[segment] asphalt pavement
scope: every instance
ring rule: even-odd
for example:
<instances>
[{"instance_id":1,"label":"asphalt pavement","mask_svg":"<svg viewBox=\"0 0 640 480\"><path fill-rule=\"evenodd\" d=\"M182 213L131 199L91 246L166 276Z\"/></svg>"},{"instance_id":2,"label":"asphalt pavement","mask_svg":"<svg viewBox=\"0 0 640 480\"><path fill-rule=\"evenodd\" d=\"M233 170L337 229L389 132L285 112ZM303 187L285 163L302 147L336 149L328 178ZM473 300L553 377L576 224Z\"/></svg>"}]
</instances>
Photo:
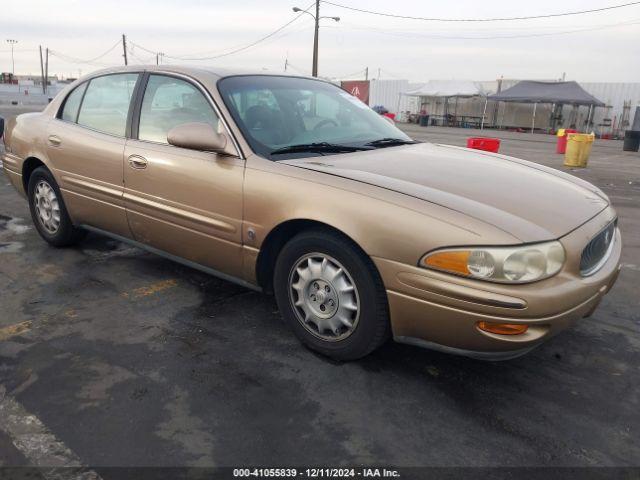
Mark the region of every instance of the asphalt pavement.
<instances>
[{"instance_id":1,"label":"asphalt pavement","mask_svg":"<svg viewBox=\"0 0 640 480\"><path fill-rule=\"evenodd\" d=\"M360 465L431 466L640 466L640 154L622 153L621 142L597 140L588 169L569 171L602 187L619 212L624 244L623 267L618 283L594 314L520 359L490 363L390 343L362 361L336 364L303 348L284 325L272 297L244 289L123 244L91 234L79 247L59 250L48 247L33 229L26 202L0 176L0 465L88 465L94 468L119 466ZM502 132L502 152L562 169L562 157L553 153L553 137ZM493 133L429 127L403 126L416 139L462 145L470 135Z\"/></svg>"}]
</instances>

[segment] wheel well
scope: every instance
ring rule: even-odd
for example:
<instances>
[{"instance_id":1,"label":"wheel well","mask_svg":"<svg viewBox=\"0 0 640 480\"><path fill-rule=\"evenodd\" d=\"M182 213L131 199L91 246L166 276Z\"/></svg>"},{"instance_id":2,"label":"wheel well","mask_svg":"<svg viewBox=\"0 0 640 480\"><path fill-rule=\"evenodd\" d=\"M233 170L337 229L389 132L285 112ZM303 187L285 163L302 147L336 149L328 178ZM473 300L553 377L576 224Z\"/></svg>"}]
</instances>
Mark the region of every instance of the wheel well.
<instances>
[{"instance_id":1,"label":"wheel well","mask_svg":"<svg viewBox=\"0 0 640 480\"><path fill-rule=\"evenodd\" d=\"M33 171L37 168L41 166L45 166L46 167L44 163L40 160L34 157L29 157L24 161L22 169L22 178L23 186L25 193L28 193L28 186L30 177Z\"/></svg>"},{"instance_id":2,"label":"wheel well","mask_svg":"<svg viewBox=\"0 0 640 480\"><path fill-rule=\"evenodd\" d=\"M297 234L309 230L322 230L336 233L348 239L355 247L364 252L356 242L343 232L327 224L318 221L301 219L297 219L284 222L275 227L267 236L263 242L258 257L256 265L256 276L258 284L262 287L263 291L269 293L273 293L273 277L276 261L280 252L286 243Z\"/></svg>"}]
</instances>

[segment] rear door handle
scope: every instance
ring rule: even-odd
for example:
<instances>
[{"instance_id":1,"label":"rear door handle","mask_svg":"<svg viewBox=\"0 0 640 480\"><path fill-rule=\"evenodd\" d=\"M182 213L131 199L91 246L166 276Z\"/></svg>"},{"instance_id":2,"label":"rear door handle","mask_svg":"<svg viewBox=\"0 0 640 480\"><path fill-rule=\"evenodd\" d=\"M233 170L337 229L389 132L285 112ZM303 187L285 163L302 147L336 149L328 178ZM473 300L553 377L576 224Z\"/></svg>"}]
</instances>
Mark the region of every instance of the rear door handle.
<instances>
[{"instance_id":1,"label":"rear door handle","mask_svg":"<svg viewBox=\"0 0 640 480\"><path fill-rule=\"evenodd\" d=\"M48 138L48 141L50 145L55 146L60 146L61 144L61 140L58 136L54 135L50 135Z\"/></svg>"},{"instance_id":2,"label":"rear door handle","mask_svg":"<svg viewBox=\"0 0 640 480\"><path fill-rule=\"evenodd\" d=\"M148 163L147 159L141 156L135 155L131 155L128 159L129 164L131 168L136 169L144 169L147 167Z\"/></svg>"}]
</instances>

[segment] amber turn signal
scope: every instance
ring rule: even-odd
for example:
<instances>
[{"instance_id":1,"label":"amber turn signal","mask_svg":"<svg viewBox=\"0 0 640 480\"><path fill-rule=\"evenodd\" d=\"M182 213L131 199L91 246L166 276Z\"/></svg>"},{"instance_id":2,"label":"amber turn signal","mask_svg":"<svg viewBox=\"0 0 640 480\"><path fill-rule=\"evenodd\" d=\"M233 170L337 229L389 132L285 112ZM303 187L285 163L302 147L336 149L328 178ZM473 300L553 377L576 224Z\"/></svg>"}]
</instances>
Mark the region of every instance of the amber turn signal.
<instances>
[{"instance_id":1,"label":"amber turn signal","mask_svg":"<svg viewBox=\"0 0 640 480\"><path fill-rule=\"evenodd\" d=\"M493 323L481 321L477 323L478 328L485 331L496 334L505 335L519 335L525 333L528 329L528 325L524 324L511 324Z\"/></svg>"},{"instance_id":2,"label":"amber turn signal","mask_svg":"<svg viewBox=\"0 0 640 480\"><path fill-rule=\"evenodd\" d=\"M427 256L423 261L425 266L441 270L460 274L466 276L470 274L468 269L469 251L443 251Z\"/></svg>"}]
</instances>

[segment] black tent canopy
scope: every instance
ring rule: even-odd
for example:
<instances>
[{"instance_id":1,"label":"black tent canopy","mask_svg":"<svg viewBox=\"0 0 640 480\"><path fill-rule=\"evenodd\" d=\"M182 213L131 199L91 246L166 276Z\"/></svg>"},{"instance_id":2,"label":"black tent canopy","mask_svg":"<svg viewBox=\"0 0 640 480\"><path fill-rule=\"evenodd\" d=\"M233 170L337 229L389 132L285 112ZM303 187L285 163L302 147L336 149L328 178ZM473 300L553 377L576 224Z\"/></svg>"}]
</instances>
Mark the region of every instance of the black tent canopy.
<instances>
[{"instance_id":1,"label":"black tent canopy","mask_svg":"<svg viewBox=\"0 0 640 480\"><path fill-rule=\"evenodd\" d=\"M535 125L535 114L537 103L546 103L559 105L566 104L580 106L589 106L589 117L594 107L604 107L605 103L599 100L587 92L575 81L556 82L542 81L531 81L527 80L518 82L517 84L501 92L488 96L487 100L507 102L530 103L534 103L534 108L532 124L532 133Z\"/></svg>"},{"instance_id":2,"label":"black tent canopy","mask_svg":"<svg viewBox=\"0 0 640 480\"><path fill-rule=\"evenodd\" d=\"M605 104L587 92L575 81L557 82L533 81L521 81L512 87L502 92L488 96L489 100L511 102L534 103L549 103L600 106L605 106Z\"/></svg>"}]
</instances>

